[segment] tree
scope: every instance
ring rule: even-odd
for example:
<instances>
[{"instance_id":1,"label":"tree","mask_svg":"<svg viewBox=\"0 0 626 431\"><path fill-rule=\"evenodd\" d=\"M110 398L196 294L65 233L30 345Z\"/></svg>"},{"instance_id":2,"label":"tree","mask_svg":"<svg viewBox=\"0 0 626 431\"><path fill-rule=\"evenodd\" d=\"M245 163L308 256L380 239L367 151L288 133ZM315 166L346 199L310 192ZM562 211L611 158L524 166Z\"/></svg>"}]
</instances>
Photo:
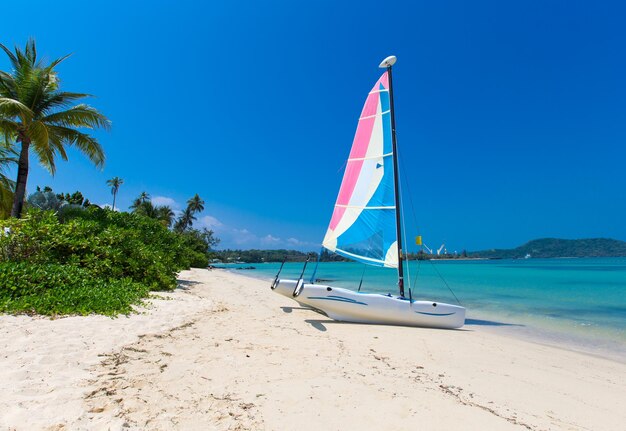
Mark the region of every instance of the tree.
<instances>
[{"instance_id":1,"label":"tree","mask_svg":"<svg viewBox=\"0 0 626 431\"><path fill-rule=\"evenodd\" d=\"M64 201L68 204L82 206L85 200L85 199L81 192L77 191L71 194L69 193L62 194L64 193L62 193L56 195L59 200ZM46 191L44 188L44 192Z\"/></svg>"},{"instance_id":2,"label":"tree","mask_svg":"<svg viewBox=\"0 0 626 431\"><path fill-rule=\"evenodd\" d=\"M115 210L115 206L116 196L118 192L119 188L124 181L120 178L116 176L111 179L107 180L107 185L111 187L111 192L113 195L113 203L112 208L113 212Z\"/></svg>"},{"instance_id":3,"label":"tree","mask_svg":"<svg viewBox=\"0 0 626 431\"><path fill-rule=\"evenodd\" d=\"M134 200L132 206L131 204L130 209L134 211L131 212L135 212L134 210L140 206L147 201L150 201L151 197L148 193L144 191Z\"/></svg>"},{"instance_id":4,"label":"tree","mask_svg":"<svg viewBox=\"0 0 626 431\"><path fill-rule=\"evenodd\" d=\"M204 200L201 199L198 194L194 194L196 195L187 201L188 207L194 214L198 212L202 212L204 209Z\"/></svg>"},{"instance_id":5,"label":"tree","mask_svg":"<svg viewBox=\"0 0 626 431\"><path fill-rule=\"evenodd\" d=\"M164 223L166 227L170 228L174 220L175 215L173 210L169 206L165 205L163 206L157 206L156 208L157 218Z\"/></svg>"},{"instance_id":6,"label":"tree","mask_svg":"<svg viewBox=\"0 0 626 431\"><path fill-rule=\"evenodd\" d=\"M176 223L173 229L179 232L184 232L189 228L193 226L193 222L196 218L190 206L188 206L182 213L178 220L177 219Z\"/></svg>"},{"instance_id":7,"label":"tree","mask_svg":"<svg viewBox=\"0 0 626 431\"><path fill-rule=\"evenodd\" d=\"M201 199L197 193L192 198L187 201L187 207L182 213L176 223L173 229L179 232L183 232L192 227L193 223L196 219L195 214L204 210L204 200Z\"/></svg>"},{"instance_id":8,"label":"tree","mask_svg":"<svg viewBox=\"0 0 626 431\"><path fill-rule=\"evenodd\" d=\"M171 227L175 215L172 209L168 206L161 206L155 205L151 202L149 194L145 192L142 192L139 197L136 198L131 206L132 212L146 217L156 219L162 222L165 227Z\"/></svg>"},{"instance_id":9,"label":"tree","mask_svg":"<svg viewBox=\"0 0 626 431\"><path fill-rule=\"evenodd\" d=\"M68 205L64 201L63 194L60 199L59 196L51 191L44 191L38 190L32 194L28 197L27 201L30 207L37 208L41 210L51 210L56 211L60 209L63 205Z\"/></svg>"},{"instance_id":10,"label":"tree","mask_svg":"<svg viewBox=\"0 0 626 431\"><path fill-rule=\"evenodd\" d=\"M142 215L143 216L151 218L156 219L158 218L158 214L157 209L149 199L145 201L139 201L132 211L133 213Z\"/></svg>"},{"instance_id":11,"label":"tree","mask_svg":"<svg viewBox=\"0 0 626 431\"><path fill-rule=\"evenodd\" d=\"M151 197L147 192L143 191L139 196L137 199L141 202L151 201Z\"/></svg>"},{"instance_id":12,"label":"tree","mask_svg":"<svg viewBox=\"0 0 626 431\"><path fill-rule=\"evenodd\" d=\"M6 141L12 141L19 145L20 150L17 177L11 216L21 217L29 170L29 151L33 151L42 165L54 176L55 170L55 157L60 156L63 160L67 160L66 147L71 146L76 148L84 154L98 167L102 167L105 160L104 152L96 138L78 129L84 128L91 129L102 128L108 130L111 122L96 109L85 104L71 106L74 102L89 96L88 94L59 91L59 80L55 68L70 55L59 58L47 64L38 59L34 40L30 39L23 50L16 46L14 53L1 43L0 48L7 54L13 68L11 74L0 70L0 131L4 136Z\"/></svg>"},{"instance_id":13,"label":"tree","mask_svg":"<svg viewBox=\"0 0 626 431\"><path fill-rule=\"evenodd\" d=\"M219 245L220 239L215 236L213 231L206 228L201 229L203 230L190 229L182 233L181 237L186 238L188 246L198 252L206 255L208 252L212 251L212 247Z\"/></svg>"},{"instance_id":14,"label":"tree","mask_svg":"<svg viewBox=\"0 0 626 431\"><path fill-rule=\"evenodd\" d=\"M70 195L68 193L65 200L69 203L67 204L82 206L84 202L85 198L84 197L80 191L76 191Z\"/></svg>"}]
</instances>

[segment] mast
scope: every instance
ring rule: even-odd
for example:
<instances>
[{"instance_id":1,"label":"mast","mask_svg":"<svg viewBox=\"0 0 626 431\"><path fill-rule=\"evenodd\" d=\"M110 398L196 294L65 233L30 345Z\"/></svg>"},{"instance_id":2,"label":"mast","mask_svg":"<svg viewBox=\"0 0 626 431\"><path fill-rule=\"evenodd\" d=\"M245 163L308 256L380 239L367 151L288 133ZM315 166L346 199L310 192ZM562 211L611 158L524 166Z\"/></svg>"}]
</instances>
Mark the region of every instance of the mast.
<instances>
[{"instance_id":1,"label":"mast","mask_svg":"<svg viewBox=\"0 0 626 431\"><path fill-rule=\"evenodd\" d=\"M392 78L392 67L397 60L395 56L389 56L380 64L379 68L386 68L388 73L389 86L390 108L392 139L392 145L394 173L394 187L395 195L396 217L397 248L398 254L398 284L400 296L404 298L404 278L403 263L402 240L401 213L399 183L398 160L397 151L394 106Z\"/></svg>"}]
</instances>

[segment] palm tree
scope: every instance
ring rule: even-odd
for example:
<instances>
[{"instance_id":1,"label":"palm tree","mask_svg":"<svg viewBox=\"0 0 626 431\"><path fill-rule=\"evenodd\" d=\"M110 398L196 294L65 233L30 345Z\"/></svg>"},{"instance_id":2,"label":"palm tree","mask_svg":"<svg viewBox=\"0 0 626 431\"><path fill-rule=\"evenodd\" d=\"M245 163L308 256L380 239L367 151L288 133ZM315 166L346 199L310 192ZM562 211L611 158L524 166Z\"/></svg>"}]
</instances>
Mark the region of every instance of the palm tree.
<instances>
[{"instance_id":1,"label":"palm tree","mask_svg":"<svg viewBox=\"0 0 626 431\"><path fill-rule=\"evenodd\" d=\"M147 199L142 201L141 196L135 199L134 203L131 207L133 213L146 217L156 219L162 222L163 225L169 228L173 221L175 215L172 209L168 206L155 206L149 199L148 195L145 192L141 194Z\"/></svg>"},{"instance_id":2,"label":"palm tree","mask_svg":"<svg viewBox=\"0 0 626 431\"><path fill-rule=\"evenodd\" d=\"M150 200L140 202L133 208L132 212L146 217L157 219L158 217L157 209Z\"/></svg>"},{"instance_id":3,"label":"palm tree","mask_svg":"<svg viewBox=\"0 0 626 431\"><path fill-rule=\"evenodd\" d=\"M143 191L133 202L133 204L129 206L133 211L144 203L146 202L150 202L151 198L149 194L147 192Z\"/></svg>"},{"instance_id":4,"label":"palm tree","mask_svg":"<svg viewBox=\"0 0 626 431\"><path fill-rule=\"evenodd\" d=\"M204 210L204 200L201 199L198 194L195 194L195 196L188 200L187 203L192 213L201 212Z\"/></svg>"},{"instance_id":5,"label":"palm tree","mask_svg":"<svg viewBox=\"0 0 626 431\"><path fill-rule=\"evenodd\" d=\"M165 205L163 206L157 206L156 208L157 218L164 223L165 226L169 228L172 225L175 215L174 211L169 206Z\"/></svg>"},{"instance_id":6,"label":"palm tree","mask_svg":"<svg viewBox=\"0 0 626 431\"><path fill-rule=\"evenodd\" d=\"M55 156L60 156L63 160L67 160L66 147L73 146L83 153L98 167L102 167L105 160L104 152L96 138L78 130L82 128L93 129L99 128L110 129L110 121L96 109L85 104L70 105L90 95L86 94L60 91L58 78L54 68L69 56L65 56L46 64L38 59L34 40L30 39L23 50L16 46L14 53L0 43L0 47L8 56L13 68L12 73L0 71L0 131L4 136L6 141L14 141L20 150L17 177L11 216L21 217L29 169L29 150L33 151L40 163L55 175Z\"/></svg>"},{"instance_id":7,"label":"palm tree","mask_svg":"<svg viewBox=\"0 0 626 431\"><path fill-rule=\"evenodd\" d=\"M111 179L107 180L107 185L111 187L111 192L113 195L113 203L112 207L113 211L115 210L115 206L116 196L119 189L119 188L124 181L120 178L116 176Z\"/></svg>"},{"instance_id":8,"label":"palm tree","mask_svg":"<svg viewBox=\"0 0 626 431\"><path fill-rule=\"evenodd\" d=\"M179 232L184 232L188 228L193 226L193 222L196 218L193 211L189 205L182 213L178 220L177 219L176 223L173 229Z\"/></svg>"},{"instance_id":9,"label":"palm tree","mask_svg":"<svg viewBox=\"0 0 626 431\"><path fill-rule=\"evenodd\" d=\"M201 199L197 193L192 198L187 201L187 206L178 219L175 224L174 229L179 232L184 232L188 228L193 226L193 221L196 220L195 213L204 211L204 200Z\"/></svg>"}]
</instances>

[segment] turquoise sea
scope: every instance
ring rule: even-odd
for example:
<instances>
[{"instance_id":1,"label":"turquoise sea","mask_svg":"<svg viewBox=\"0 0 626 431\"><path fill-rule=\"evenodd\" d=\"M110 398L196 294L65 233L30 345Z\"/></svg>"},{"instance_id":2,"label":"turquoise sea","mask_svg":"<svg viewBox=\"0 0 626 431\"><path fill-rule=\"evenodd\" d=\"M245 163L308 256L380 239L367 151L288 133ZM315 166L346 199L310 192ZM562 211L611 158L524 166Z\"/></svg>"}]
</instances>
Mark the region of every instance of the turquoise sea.
<instances>
[{"instance_id":1,"label":"turquoise sea","mask_svg":"<svg viewBox=\"0 0 626 431\"><path fill-rule=\"evenodd\" d=\"M405 278L410 281L414 299L434 300L456 304L455 296L468 310L466 328L481 324L497 331L506 331L540 340L626 360L626 258L585 258L531 259L518 260L490 260L422 261L410 262ZM357 290L363 274L362 292L396 293L396 270L371 267L349 262L319 263L316 275L321 284L328 284ZM279 267L278 263L226 265L231 268L254 266L254 270L236 271L240 274L272 280ZM285 264L281 278L297 278L303 269L303 263ZM309 280L316 265L314 261L307 266L305 279Z\"/></svg>"}]
</instances>

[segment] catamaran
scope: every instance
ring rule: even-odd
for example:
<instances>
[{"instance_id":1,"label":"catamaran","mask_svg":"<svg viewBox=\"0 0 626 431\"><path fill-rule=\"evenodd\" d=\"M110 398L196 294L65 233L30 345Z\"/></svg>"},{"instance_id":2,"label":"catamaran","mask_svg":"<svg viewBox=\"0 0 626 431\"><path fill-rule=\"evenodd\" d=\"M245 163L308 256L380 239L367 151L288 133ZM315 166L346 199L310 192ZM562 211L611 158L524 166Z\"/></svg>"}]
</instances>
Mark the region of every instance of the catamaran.
<instances>
[{"instance_id":1,"label":"catamaran","mask_svg":"<svg viewBox=\"0 0 626 431\"><path fill-rule=\"evenodd\" d=\"M409 298L405 297L400 201L392 79L392 67L396 61L396 56L389 56L379 66L386 69L367 96L360 118L330 223L322 244L327 250L364 264L397 269L399 294L362 293L343 288L304 282L304 268L298 280L280 279L280 269L271 287L273 291L293 299L302 305L318 310L334 320L349 322L457 329L465 324L465 311L463 307L434 301L414 300L409 287Z\"/></svg>"}]
</instances>

